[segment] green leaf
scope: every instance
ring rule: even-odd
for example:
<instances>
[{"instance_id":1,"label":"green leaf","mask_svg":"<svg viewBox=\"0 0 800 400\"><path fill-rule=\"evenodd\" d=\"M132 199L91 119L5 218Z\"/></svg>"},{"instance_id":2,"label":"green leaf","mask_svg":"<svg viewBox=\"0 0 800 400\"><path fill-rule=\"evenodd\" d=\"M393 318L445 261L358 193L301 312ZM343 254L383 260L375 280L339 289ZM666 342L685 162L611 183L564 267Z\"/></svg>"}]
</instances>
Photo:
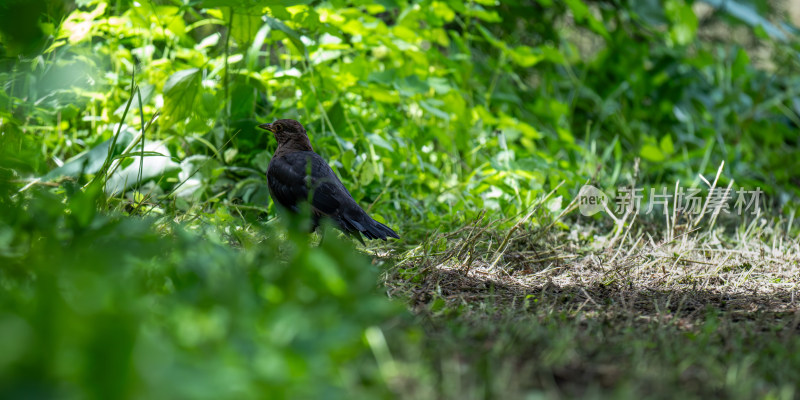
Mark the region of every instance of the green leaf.
<instances>
[{"instance_id":1,"label":"green leaf","mask_svg":"<svg viewBox=\"0 0 800 400\"><path fill-rule=\"evenodd\" d=\"M175 73L169 77L163 88L165 111L165 118L171 123L191 116L194 112L194 107L196 98L199 91L201 74L199 69L195 68L189 68Z\"/></svg>"},{"instance_id":2,"label":"green leaf","mask_svg":"<svg viewBox=\"0 0 800 400\"><path fill-rule=\"evenodd\" d=\"M512 61L522 67L531 67L546 58L539 52L537 52L532 48L528 46L520 46L515 48L509 52L511 56Z\"/></svg>"},{"instance_id":3,"label":"green leaf","mask_svg":"<svg viewBox=\"0 0 800 400\"><path fill-rule=\"evenodd\" d=\"M546 208L553 214L557 214L561 212L562 210L563 197L562 196L558 196L551 199L547 201Z\"/></svg>"},{"instance_id":4,"label":"green leaf","mask_svg":"<svg viewBox=\"0 0 800 400\"><path fill-rule=\"evenodd\" d=\"M270 26L267 24L263 24L254 37L250 46L247 51L246 62L248 69L252 71L256 69L257 62L259 57L261 53L261 49L270 31ZM261 20L259 17L259 23Z\"/></svg>"},{"instance_id":5,"label":"green leaf","mask_svg":"<svg viewBox=\"0 0 800 400\"><path fill-rule=\"evenodd\" d=\"M268 168L269 160L270 162L272 156L272 152L264 150L256 154L251 161L251 165L257 169L262 172L266 172Z\"/></svg>"},{"instance_id":6,"label":"green leaf","mask_svg":"<svg viewBox=\"0 0 800 400\"><path fill-rule=\"evenodd\" d=\"M284 33L289 39L297 49L300 53L305 54L307 50L301 39L299 34L295 31L284 24L280 21L276 19L269 16L264 16L266 22L273 30L277 30Z\"/></svg>"},{"instance_id":7,"label":"green leaf","mask_svg":"<svg viewBox=\"0 0 800 400\"><path fill-rule=\"evenodd\" d=\"M164 85L163 90L166 95L180 90L185 90L191 87L199 77L199 69L195 68L191 68L182 70L175 73L169 77Z\"/></svg>"},{"instance_id":8,"label":"green leaf","mask_svg":"<svg viewBox=\"0 0 800 400\"><path fill-rule=\"evenodd\" d=\"M662 138L660 142L660 148L662 152L666 155L670 155L674 153L675 149L674 148L673 142L671 138L671 135L667 134L662 137Z\"/></svg>"},{"instance_id":9,"label":"green leaf","mask_svg":"<svg viewBox=\"0 0 800 400\"><path fill-rule=\"evenodd\" d=\"M111 196L139 184L139 169L142 168L141 183L164 176L167 173L179 169L179 164L171 160L171 154L166 146L161 142L147 142L144 147L145 158L139 157L142 151L138 150L128 154L132 162L124 168L117 169L109 178L106 183L106 193ZM158 155L155 157L148 155Z\"/></svg>"},{"instance_id":10,"label":"green leaf","mask_svg":"<svg viewBox=\"0 0 800 400\"><path fill-rule=\"evenodd\" d=\"M421 81L417 75L412 75L400 80L395 82L395 86L399 93L403 96L411 97L415 94L420 94L427 93L430 88L426 81Z\"/></svg>"},{"instance_id":11,"label":"green leaf","mask_svg":"<svg viewBox=\"0 0 800 400\"><path fill-rule=\"evenodd\" d=\"M450 120L450 116L449 114L434 106L428 100L424 100L419 102L420 107L424 109L435 116L444 120Z\"/></svg>"},{"instance_id":12,"label":"green leaf","mask_svg":"<svg viewBox=\"0 0 800 400\"><path fill-rule=\"evenodd\" d=\"M734 77L738 77L743 76L747 73L747 69L750 64L750 58L745 50L740 48L737 51L735 59L731 68L731 72Z\"/></svg>"},{"instance_id":13,"label":"green leaf","mask_svg":"<svg viewBox=\"0 0 800 400\"><path fill-rule=\"evenodd\" d=\"M372 97L376 101L384 103L396 103L400 101L400 97L396 91L392 90L388 90L376 87L371 87L365 94Z\"/></svg>"},{"instance_id":14,"label":"green leaf","mask_svg":"<svg viewBox=\"0 0 800 400\"><path fill-rule=\"evenodd\" d=\"M592 31L606 38L610 37L603 23L597 19L583 1L579 0L565 0L565 2L572 12L576 22L581 23L586 23Z\"/></svg>"},{"instance_id":15,"label":"green leaf","mask_svg":"<svg viewBox=\"0 0 800 400\"><path fill-rule=\"evenodd\" d=\"M150 157L156 156L161 157L171 157L168 155L153 151L145 151L143 152L139 150L135 150L130 152L117 155L117 156L113 157L113 160L126 158L131 157L137 157L141 156Z\"/></svg>"},{"instance_id":16,"label":"green leaf","mask_svg":"<svg viewBox=\"0 0 800 400\"><path fill-rule=\"evenodd\" d=\"M226 164L231 164L238 153L238 149L234 148L227 148L223 153L223 159Z\"/></svg>"},{"instance_id":17,"label":"green leaf","mask_svg":"<svg viewBox=\"0 0 800 400\"><path fill-rule=\"evenodd\" d=\"M671 21L670 34L670 39L673 45L685 46L694 41L698 25L698 21L690 4L685 3L683 0L670 0L665 3L664 9L666 16Z\"/></svg>"},{"instance_id":18,"label":"green leaf","mask_svg":"<svg viewBox=\"0 0 800 400\"><path fill-rule=\"evenodd\" d=\"M319 278L327 289L335 296L346 296L348 287L346 281L341 275L336 261L330 257L330 255L318 249L315 249L308 254L308 260L307 265L313 268L318 274Z\"/></svg>"},{"instance_id":19,"label":"green leaf","mask_svg":"<svg viewBox=\"0 0 800 400\"><path fill-rule=\"evenodd\" d=\"M372 162L368 161L362 164L362 168L359 180L359 184L363 186L369 185L376 177L376 172L374 166Z\"/></svg>"},{"instance_id":20,"label":"green leaf","mask_svg":"<svg viewBox=\"0 0 800 400\"><path fill-rule=\"evenodd\" d=\"M786 34L779 28L758 13L758 12L749 2L732 0L705 0L704 2L740 20L753 28L757 31L760 30L765 33L768 37L783 41L787 40Z\"/></svg>"},{"instance_id":21,"label":"green leaf","mask_svg":"<svg viewBox=\"0 0 800 400\"><path fill-rule=\"evenodd\" d=\"M237 44L243 47L253 42L259 30L263 25L262 16L260 13L256 14L252 14L247 11L238 11L233 14L231 22L231 27L230 34ZM229 22L229 8L224 6L223 11L224 20Z\"/></svg>"},{"instance_id":22,"label":"green leaf","mask_svg":"<svg viewBox=\"0 0 800 400\"><path fill-rule=\"evenodd\" d=\"M239 119L246 118L252 115L255 107L256 92L254 87L246 82L237 82L233 87L231 94L231 99L230 114L232 119Z\"/></svg>"},{"instance_id":23,"label":"green leaf","mask_svg":"<svg viewBox=\"0 0 800 400\"><path fill-rule=\"evenodd\" d=\"M645 144L640 151L640 155L643 159L654 162L661 162L665 160L665 156L661 150L656 146L652 144Z\"/></svg>"},{"instance_id":24,"label":"green leaf","mask_svg":"<svg viewBox=\"0 0 800 400\"><path fill-rule=\"evenodd\" d=\"M81 173L88 174L94 174L98 172L105 162L112 139L108 139L88 151L84 152L63 164L62 166L54 169L42 176L42 181L48 181L63 176L78 177ZM111 156L121 153L135 135L135 129L124 125Z\"/></svg>"},{"instance_id":25,"label":"green leaf","mask_svg":"<svg viewBox=\"0 0 800 400\"><path fill-rule=\"evenodd\" d=\"M428 85L439 95L446 94L452 90L455 88L451 85L449 80L445 78L435 77L429 77L427 81Z\"/></svg>"},{"instance_id":26,"label":"green leaf","mask_svg":"<svg viewBox=\"0 0 800 400\"><path fill-rule=\"evenodd\" d=\"M385 149L390 152L396 151L395 150L392 144L382 137L380 135L372 133L367 135L367 140L374 145Z\"/></svg>"}]
</instances>

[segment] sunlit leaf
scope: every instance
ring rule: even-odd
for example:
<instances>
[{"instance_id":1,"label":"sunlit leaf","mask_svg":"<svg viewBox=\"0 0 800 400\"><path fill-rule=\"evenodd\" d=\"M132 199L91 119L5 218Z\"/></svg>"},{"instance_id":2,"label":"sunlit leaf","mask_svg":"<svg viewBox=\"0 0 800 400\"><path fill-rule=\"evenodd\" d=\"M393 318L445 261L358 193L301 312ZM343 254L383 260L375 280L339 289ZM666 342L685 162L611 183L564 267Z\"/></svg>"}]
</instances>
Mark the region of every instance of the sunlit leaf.
<instances>
[{"instance_id":1,"label":"sunlit leaf","mask_svg":"<svg viewBox=\"0 0 800 400\"><path fill-rule=\"evenodd\" d=\"M264 16L267 24L273 29L284 33L289 39L294 46L302 53L306 52L305 46L300 38L300 35L292 29L287 26L282 22L276 19L269 16Z\"/></svg>"},{"instance_id":2,"label":"sunlit leaf","mask_svg":"<svg viewBox=\"0 0 800 400\"><path fill-rule=\"evenodd\" d=\"M125 167L117 170L108 178L105 189L106 193L112 196L127 189L135 186L148 180L157 179L164 176L168 173L178 169L179 164L171 160L171 155L169 150L162 142L146 142L144 147L145 157L135 156L141 152L134 152L130 154L131 163ZM138 181L139 177L140 163L142 172L141 176L142 182Z\"/></svg>"},{"instance_id":3,"label":"sunlit leaf","mask_svg":"<svg viewBox=\"0 0 800 400\"><path fill-rule=\"evenodd\" d=\"M660 146L659 146L662 153L666 155L671 155L675 151L671 135L667 134L665 134L662 138L660 142Z\"/></svg>"},{"instance_id":4,"label":"sunlit leaf","mask_svg":"<svg viewBox=\"0 0 800 400\"><path fill-rule=\"evenodd\" d=\"M191 115L200 86L200 70L196 68L190 68L176 72L168 78L164 85L163 92L164 93L165 115L169 120L173 122Z\"/></svg>"},{"instance_id":5,"label":"sunlit leaf","mask_svg":"<svg viewBox=\"0 0 800 400\"><path fill-rule=\"evenodd\" d=\"M651 144L647 144L642 147L640 153L641 157L646 160L653 162L661 162L665 160L665 156L659 147Z\"/></svg>"}]
</instances>

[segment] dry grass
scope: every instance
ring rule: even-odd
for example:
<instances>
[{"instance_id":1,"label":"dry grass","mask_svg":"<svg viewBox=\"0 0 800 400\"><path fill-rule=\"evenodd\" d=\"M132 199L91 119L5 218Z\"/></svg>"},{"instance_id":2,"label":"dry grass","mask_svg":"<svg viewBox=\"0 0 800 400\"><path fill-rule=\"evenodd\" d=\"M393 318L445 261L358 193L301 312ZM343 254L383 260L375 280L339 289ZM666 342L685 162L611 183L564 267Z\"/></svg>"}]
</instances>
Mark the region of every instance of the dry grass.
<instances>
[{"instance_id":1,"label":"dry grass","mask_svg":"<svg viewBox=\"0 0 800 400\"><path fill-rule=\"evenodd\" d=\"M551 233L536 242L529 242L538 232L534 230L518 232L500 255L500 262L492 266L496 256L496 244L503 241L503 233L490 229L494 224L480 218L469 225L410 251L405 259L388 272L386 282L393 296L409 295L416 304L424 304L435 294L447 300L466 302L481 300L490 295L506 303L519 303L531 295L544 298L572 293L571 300L561 306L574 311L604 309L610 304L623 308L619 312L654 313L660 303L674 310L703 310L707 305L729 311L751 312L757 310L779 312L795 311L798 303L796 297L800 275L800 239L787 236L777 224L768 229L764 223L756 230L729 235L730 242L721 240L723 229L699 234L687 233L668 241L642 230L613 246L608 246L610 234L599 236L594 233L598 228L573 225L571 230ZM589 242L580 236L591 236ZM436 247L444 250L432 252Z\"/></svg>"},{"instance_id":2,"label":"dry grass","mask_svg":"<svg viewBox=\"0 0 800 400\"><path fill-rule=\"evenodd\" d=\"M800 238L792 231L793 218L768 220L760 216L740 220L710 213L703 219L694 220L674 214L663 220L638 220L629 215L613 223L578 216L571 203L562 215L550 220L536 209L515 221L493 221L481 216L456 231L436 235L405 254L384 276L390 297L406 301L418 316L434 344L430 356L441 365L455 364L456 381L482 382L480 387L441 390L435 397L460 397L475 389L514 398L541 391L549 397L605 395L627 388L624 397L637 397L652 384L676 396L673 386L678 384L683 394L720 397L755 396L794 397L793 382L775 375L800 376L800 364L777 373L767 365L783 363L771 351L773 344L790 352L797 344L799 319L797 291L800 280ZM482 363L515 366L489 380L477 371ZM557 346L560 336L572 338L574 346L567 345L562 356L548 358L548 348ZM634 354L625 349L628 341L646 349ZM762 358L766 364L752 370L746 365ZM453 339L454 332L466 332L463 339ZM449 371L443 366L439 373L444 381ZM708 334L707 342L699 343L696 338ZM531 323L547 327L534 332ZM523 332L508 338L506 331ZM724 377L739 376L729 383ZM695 360L695 353L708 360ZM745 343L761 343L747 348Z\"/></svg>"}]
</instances>

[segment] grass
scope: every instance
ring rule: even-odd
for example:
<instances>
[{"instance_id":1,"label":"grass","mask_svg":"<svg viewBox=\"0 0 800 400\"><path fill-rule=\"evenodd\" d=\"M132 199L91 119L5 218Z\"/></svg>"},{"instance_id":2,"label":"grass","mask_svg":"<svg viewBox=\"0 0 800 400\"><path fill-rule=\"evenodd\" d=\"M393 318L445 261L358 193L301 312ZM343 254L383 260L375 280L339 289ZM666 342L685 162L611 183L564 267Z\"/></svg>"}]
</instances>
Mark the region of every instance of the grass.
<instances>
[{"instance_id":1,"label":"grass","mask_svg":"<svg viewBox=\"0 0 800 400\"><path fill-rule=\"evenodd\" d=\"M739 219L719 214L696 220L674 213L658 220L627 214L617 218L579 218L574 201L563 208L550 197L590 176L596 185L615 184L628 174L654 184L692 175L723 159L743 186L763 185L787 210L796 207L796 106L796 43L767 42L778 69L760 68L749 60L757 49L736 47L737 40L693 40L710 20L694 27L691 2L669 2L664 21L651 26L633 10L599 11L581 1L556 2L555 7L514 7L504 4L436 2L436 8L407 4L384 11L355 4L340 14L327 3L291 8L272 5L266 21L242 8L165 7L146 1L131 7L88 1L67 22L43 57L9 61L0 120L8 144L0 152L0 397L191 398L391 398L795 398L800 371L796 294L800 246L793 214L783 220L772 213ZM263 173L275 142L255 132L256 121L300 117L313 134L315 148L330 161L359 202L399 231L405 239L358 249L340 237L310 239L301 221L274 220ZM58 89L48 84L64 65L103 78L89 86ZM115 195L101 193L104 181L121 175L126 166L136 167L136 184ZM145 167L158 155L145 148L160 143L181 169L148 173ZM72 177L54 182L35 178L63 163L71 164ZM91 166L79 155L108 143L102 165ZM574 19L580 13L602 18L598 27ZM532 209L525 209L543 189L556 188ZM676 45L672 32L689 33L689 42ZM117 142L126 122L133 141ZM719 12L725 33L737 27ZM245 26L270 28L265 37Z\"/></svg>"},{"instance_id":2,"label":"grass","mask_svg":"<svg viewBox=\"0 0 800 400\"><path fill-rule=\"evenodd\" d=\"M436 235L405 253L383 276L390 298L407 303L425 332L425 363L435 370L436 398L560 398L564 397L667 398L794 398L800 375L800 338L797 334L800 321L796 296L800 258L800 238L789 235L791 221L768 221L761 216L737 225L734 219L719 218L714 229L703 229L709 218L700 221L698 231L686 228L691 221L673 220L669 224L682 234L666 230L664 222L641 220L632 223L620 240L614 241L616 225L570 216L559 229L549 229L553 221L531 222L525 217L508 229L509 221L496 221L481 217L456 232ZM397 386L399 397L417 398L421 395Z\"/></svg>"},{"instance_id":3,"label":"grass","mask_svg":"<svg viewBox=\"0 0 800 400\"><path fill-rule=\"evenodd\" d=\"M19 345L0 362L0 394L29 395L33 387L43 387L42 393L95 394L108 398L151 396L201 398L205 392L224 398L257 398L267 391L279 397L313 397L334 391L333 397L461 398L794 398L800 375L800 320L796 296L800 243L793 220L756 215L739 218L711 214L698 221L673 212L668 219L626 216L618 219L580 217L571 202L556 216L546 208L550 194L516 218L499 220L484 213L429 233L426 226L398 226L406 240L371 244L358 253L333 233L322 242L306 233L303 221L263 220L264 210L198 205L185 214L174 209L140 218L132 200L111 203L117 211L96 212L101 185L57 195L37 185L6 201L1 229L7 236L1 256L8 262L0 279L6 294L0 302L0 335ZM101 370L111 383L103 387L92 382ZM173 378L182 383L162 392ZM55 356L42 358L41 347ZM73 181L60 182L65 191Z\"/></svg>"}]
</instances>

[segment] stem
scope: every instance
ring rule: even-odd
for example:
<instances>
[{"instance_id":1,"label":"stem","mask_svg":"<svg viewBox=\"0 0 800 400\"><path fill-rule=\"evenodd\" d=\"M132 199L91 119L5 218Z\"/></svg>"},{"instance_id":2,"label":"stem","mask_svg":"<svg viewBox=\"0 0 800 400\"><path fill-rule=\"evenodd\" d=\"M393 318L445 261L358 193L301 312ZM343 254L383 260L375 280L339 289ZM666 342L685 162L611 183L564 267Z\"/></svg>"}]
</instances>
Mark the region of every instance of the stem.
<instances>
[{"instance_id":1,"label":"stem","mask_svg":"<svg viewBox=\"0 0 800 400\"><path fill-rule=\"evenodd\" d=\"M224 94L226 102L226 108L225 127L227 132L230 125L230 114L231 100L229 94L229 65L228 58L229 60L230 39L232 27L232 22L234 14L234 8L229 6L230 14L227 26L226 38L224 48L224 79L223 77Z\"/></svg>"}]
</instances>

